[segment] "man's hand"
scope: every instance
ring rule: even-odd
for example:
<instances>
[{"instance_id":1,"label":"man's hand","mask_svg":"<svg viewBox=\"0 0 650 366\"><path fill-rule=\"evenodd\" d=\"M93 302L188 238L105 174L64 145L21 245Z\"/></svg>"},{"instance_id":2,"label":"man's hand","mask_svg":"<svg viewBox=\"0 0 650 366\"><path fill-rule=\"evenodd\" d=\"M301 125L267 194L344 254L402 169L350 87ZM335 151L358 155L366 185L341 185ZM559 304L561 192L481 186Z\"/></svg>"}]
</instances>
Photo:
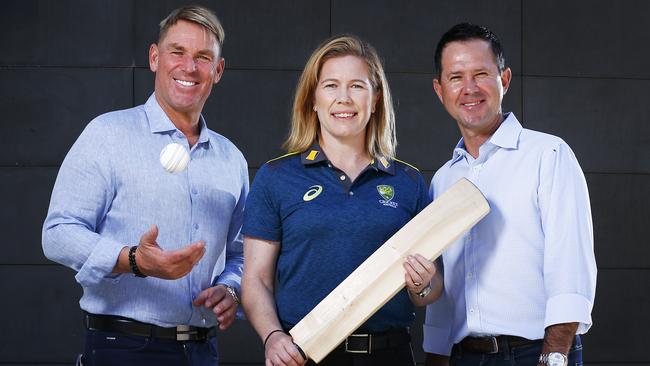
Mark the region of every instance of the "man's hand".
<instances>
[{"instance_id":1,"label":"man's hand","mask_svg":"<svg viewBox=\"0 0 650 366\"><path fill-rule=\"evenodd\" d=\"M141 272L146 275L163 279L174 280L182 277L188 274L205 253L205 243L201 241L190 244L180 249L175 250L165 251L157 244L158 229L156 225L152 225L150 229L142 235L136 254L136 263Z\"/></svg>"},{"instance_id":2,"label":"man's hand","mask_svg":"<svg viewBox=\"0 0 650 366\"><path fill-rule=\"evenodd\" d=\"M291 336L282 332L277 332L270 335L267 341L265 349L265 366L304 366L306 363L297 347L293 342Z\"/></svg>"},{"instance_id":3,"label":"man's hand","mask_svg":"<svg viewBox=\"0 0 650 366\"><path fill-rule=\"evenodd\" d=\"M219 323L219 330L226 330L233 322L235 318L238 305L234 298L229 294L224 285L219 284L219 285L203 290L193 302L194 307L203 306L208 309L211 309L216 316Z\"/></svg>"}]
</instances>

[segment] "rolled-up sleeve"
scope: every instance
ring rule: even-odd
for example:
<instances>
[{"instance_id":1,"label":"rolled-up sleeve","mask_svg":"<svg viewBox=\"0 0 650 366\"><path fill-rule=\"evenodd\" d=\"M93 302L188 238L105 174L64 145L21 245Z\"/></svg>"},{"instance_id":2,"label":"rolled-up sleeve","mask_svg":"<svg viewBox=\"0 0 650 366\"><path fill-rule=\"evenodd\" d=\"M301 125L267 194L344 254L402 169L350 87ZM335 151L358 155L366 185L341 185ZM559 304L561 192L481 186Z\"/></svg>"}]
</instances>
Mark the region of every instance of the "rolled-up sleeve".
<instances>
[{"instance_id":1,"label":"rolled-up sleeve","mask_svg":"<svg viewBox=\"0 0 650 366\"><path fill-rule=\"evenodd\" d=\"M428 353L432 353L442 355L450 355L453 344L450 339L451 323L451 312L452 308L449 302L449 298L444 291L437 301L427 306L426 310L425 321L423 325L423 350Z\"/></svg>"},{"instance_id":2,"label":"rolled-up sleeve","mask_svg":"<svg viewBox=\"0 0 650 366\"><path fill-rule=\"evenodd\" d=\"M591 313L594 301L597 272L593 244L593 231L589 197L585 178L575 156L567 144L562 143L544 154L541 165L541 174L544 178L539 187L539 203L543 230L545 235L544 258L544 284L547 298L544 326L573 322L579 322L578 334L585 333L592 325Z\"/></svg>"},{"instance_id":3,"label":"rolled-up sleeve","mask_svg":"<svg viewBox=\"0 0 650 366\"><path fill-rule=\"evenodd\" d=\"M243 225L244 209L246 203L249 187L248 171L246 162L241 156L241 177L242 185L239 199L232 216L229 228L226 246L226 260L223 272L216 275L214 284L223 284L235 288L239 294L244 261L243 252L243 237L241 233L242 223Z\"/></svg>"},{"instance_id":4,"label":"rolled-up sleeve","mask_svg":"<svg viewBox=\"0 0 650 366\"><path fill-rule=\"evenodd\" d=\"M112 272L120 251L125 245L97 234L97 229L110 205L113 197L113 182L110 161L110 153L103 148L102 142L105 138L101 124L96 120L89 124L68 153L61 166L54 187L47 216L43 225L42 242L44 253L47 258L77 271L76 280L83 286L90 286L97 283Z\"/></svg>"}]
</instances>

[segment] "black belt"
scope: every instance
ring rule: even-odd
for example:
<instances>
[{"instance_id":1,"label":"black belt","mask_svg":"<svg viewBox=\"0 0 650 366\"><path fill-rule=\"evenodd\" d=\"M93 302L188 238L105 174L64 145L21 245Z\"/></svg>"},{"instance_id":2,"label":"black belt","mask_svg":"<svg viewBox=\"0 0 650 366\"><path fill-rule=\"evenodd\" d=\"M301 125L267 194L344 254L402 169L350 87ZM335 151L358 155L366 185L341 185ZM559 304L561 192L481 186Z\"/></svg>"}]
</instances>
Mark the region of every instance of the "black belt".
<instances>
[{"instance_id":1,"label":"black belt","mask_svg":"<svg viewBox=\"0 0 650 366\"><path fill-rule=\"evenodd\" d=\"M204 342L216 334L216 330L214 327L210 328L203 328L186 325L180 325L176 327L168 328L141 322L122 317L106 315L97 315L86 313L85 318L86 329L100 331L118 333L134 336L149 337L174 340L179 341L189 341Z\"/></svg>"},{"instance_id":2,"label":"black belt","mask_svg":"<svg viewBox=\"0 0 650 366\"><path fill-rule=\"evenodd\" d=\"M354 333L347 337L345 341L334 350L344 352L351 353L370 354L374 351L401 346L410 343L411 339L410 333L408 328L403 328L377 333Z\"/></svg>"},{"instance_id":3,"label":"black belt","mask_svg":"<svg viewBox=\"0 0 650 366\"><path fill-rule=\"evenodd\" d=\"M466 337L457 344L455 346L466 352L475 353L480 353L493 354L497 353L501 350L527 345L540 344L544 341L542 339L532 340L516 336L502 335L500 336L474 337Z\"/></svg>"}]
</instances>

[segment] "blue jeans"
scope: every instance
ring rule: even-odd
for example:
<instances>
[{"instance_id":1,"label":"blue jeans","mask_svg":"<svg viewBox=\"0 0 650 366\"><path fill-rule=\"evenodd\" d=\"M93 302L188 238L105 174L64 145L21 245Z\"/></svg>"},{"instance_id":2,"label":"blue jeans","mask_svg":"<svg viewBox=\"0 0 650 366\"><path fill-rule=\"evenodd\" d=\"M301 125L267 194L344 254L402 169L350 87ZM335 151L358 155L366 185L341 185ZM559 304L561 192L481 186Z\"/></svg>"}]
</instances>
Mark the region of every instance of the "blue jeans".
<instances>
[{"instance_id":1,"label":"blue jeans","mask_svg":"<svg viewBox=\"0 0 650 366\"><path fill-rule=\"evenodd\" d=\"M449 362L450 366L536 366L542 349L542 343L541 343L510 348L506 347L495 354L491 354L464 352L456 346L452 349L452 353ZM582 355L582 344L579 336L576 336L574 343L570 349L568 356L568 366L583 366Z\"/></svg>"},{"instance_id":2,"label":"blue jeans","mask_svg":"<svg viewBox=\"0 0 650 366\"><path fill-rule=\"evenodd\" d=\"M90 366L168 366L216 366L219 364L216 336L205 342L181 342L172 340L148 337L132 336L119 333L86 330L86 341L84 354L79 359L77 365Z\"/></svg>"}]
</instances>

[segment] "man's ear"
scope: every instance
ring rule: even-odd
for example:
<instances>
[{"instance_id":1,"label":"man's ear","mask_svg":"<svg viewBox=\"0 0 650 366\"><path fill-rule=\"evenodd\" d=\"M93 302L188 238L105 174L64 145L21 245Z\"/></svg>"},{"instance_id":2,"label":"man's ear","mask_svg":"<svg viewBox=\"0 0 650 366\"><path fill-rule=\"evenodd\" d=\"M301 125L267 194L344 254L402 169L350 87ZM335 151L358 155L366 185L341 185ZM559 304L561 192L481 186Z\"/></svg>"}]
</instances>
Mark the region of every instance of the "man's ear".
<instances>
[{"instance_id":1,"label":"man's ear","mask_svg":"<svg viewBox=\"0 0 650 366\"><path fill-rule=\"evenodd\" d=\"M506 94L507 91L512 78L512 72L511 70L508 66L501 74L501 81L503 89L503 94Z\"/></svg>"},{"instance_id":2,"label":"man's ear","mask_svg":"<svg viewBox=\"0 0 650 366\"><path fill-rule=\"evenodd\" d=\"M433 84L433 88L441 103L444 103L442 97L442 87L440 83L438 78L434 78L432 84Z\"/></svg>"},{"instance_id":3,"label":"man's ear","mask_svg":"<svg viewBox=\"0 0 650 366\"><path fill-rule=\"evenodd\" d=\"M158 60L159 52L157 44L154 43L150 45L149 52L149 62L150 70L155 73L157 71L158 65Z\"/></svg>"},{"instance_id":4,"label":"man's ear","mask_svg":"<svg viewBox=\"0 0 650 366\"><path fill-rule=\"evenodd\" d=\"M225 69L225 58L221 57L216 67L215 74L213 81L214 84L218 83L220 80L222 76Z\"/></svg>"}]
</instances>

